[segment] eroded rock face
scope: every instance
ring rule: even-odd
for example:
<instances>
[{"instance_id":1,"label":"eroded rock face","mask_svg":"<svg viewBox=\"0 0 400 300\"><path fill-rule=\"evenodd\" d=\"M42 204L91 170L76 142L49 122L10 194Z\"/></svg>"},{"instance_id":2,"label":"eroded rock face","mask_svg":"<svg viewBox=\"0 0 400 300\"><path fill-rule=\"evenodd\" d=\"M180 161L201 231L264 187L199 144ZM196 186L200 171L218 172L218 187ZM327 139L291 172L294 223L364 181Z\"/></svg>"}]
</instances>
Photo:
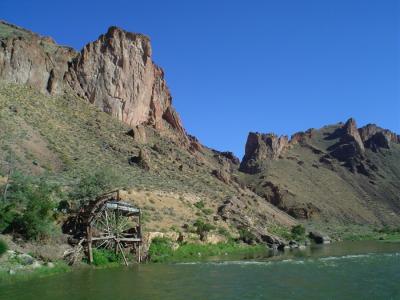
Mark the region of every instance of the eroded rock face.
<instances>
[{"instance_id":1,"label":"eroded rock face","mask_svg":"<svg viewBox=\"0 0 400 300\"><path fill-rule=\"evenodd\" d=\"M127 32L116 27L110 27L107 33L101 36L95 41L86 45L78 56L74 59L66 78L69 84L78 94L97 106L104 111L109 113L129 125L134 126L142 124L148 124L153 126L157 129L163 129L168 126L180 132L184 133L179 117L171 105L171 95L164 79L164 73L162 69L154 64L151 59L152 50L149 38L143 35Z\"/></svg>"},{"instance_id":2,"label":"eroded rock face","mask_svg":"<svg viewBox=\"0 0 400 300\"><path fill-rule=\"evenodd\" d=\"M265 227L260 224L256 224L255 218L247 214L246 213L246 206L241 200L236 197L232 197L227 199L218 209L218 214L223 220L228 222L232 224L237 228L250 232L254 237L256 242L261 243L265 243L272 247L282 248L286 243L284 240L279 238L272 234L268 233L265 229Z\"/></svg>"},{"instance_id":3,"label":"eroded rock face","mask_svg":"<svg viewBox=\"0 0 400 300\"><path fill-rule=\"evenodd\" d=\"M400 141L399 136L392 132L386 129L379 127L374 124L369 124L359 129L360 136L366 147L372 149L370 150L376 151L380 148L384 148L389 149L392 143L399 143Z\"/></svg>"},{"instance_id":4,"label":"eroded rock face","mask_svg":"<svg viewBox=\"0 0 400 300\"><path fill-rule=\"evenodd\" d=\"M68 69L68 64L77 53L71 48L58 46L49 38L43 37L21 28L7 23L0 20L0 27L9 30L14 30L15 34L9 36L0 38L0 79L12 83L28 85L39 90L43 93L58 94L62 92L63 88L63 78Z\"/></svg>"},{"instance_id":5,"label":"eroded rock face","mask_svg":"<svg viewBox=\"0 0 400 300\"><path fill-rule=\"evenodd\" d=\"M245 150L245 154L242 161L240 165L240 171L252 174L259 172L266 161L278 159L279 157L289 145L288 136L281 136L279 137L274 134L265 134L250 132L246 143Z\"/></svg>"},{"instance_id":6,"label":"eroded rock face","mask_svg":"<svg viewBox=\"0 0 400 300\"><path fill-rule=\"evenodd\" d=\"M0 27L6 34L0 33L0 80L13 83L30 85L43 93L58 94L68 90L77 94L106 112L133 127L140 125L149 125L159 130L172 129L175 135L177 133L183 143L188 145L188 140L178 115L172 106L172 98L164 78L164 71L152 62L151 56L152 52L149 38L141 34L131 33L115 27L110 27L106 34L101 35L97 40L86 45L79 54L71 48L63 47L56 44L52 40L5 22L0 22Z\"/></svg>"},{"instance_id":7,"label":"eroded rock face","mask_svg":"<svg viewBox=\"0 0 400 300\"><path fill-rule=\"evenodd\" d=\"M339 141L335 144L328 148L330 155L340 161L345 162L345 164L351 171L355 172L360 165L364 157L365 149L364 144L360 136L355 120L351 118L341 127L339 127L336 131L332 133L330 138L339 138Z\"/></svg>"},{"instance_id":8,"label":"eroded rock face","mask_svg":"<svg viewBox=\"0 0 400 300\"><path fill-rule=\"evenodd\" d=\"M342 141L344 142L348 141L353 142L355 142L356 149L361 155L365 150L364 145L359 133L358 130L356 122L353 118L350 118L345 124L343 128L344 128L345 132L344 136L342 137Z\"/></svg>"}]
</instances>

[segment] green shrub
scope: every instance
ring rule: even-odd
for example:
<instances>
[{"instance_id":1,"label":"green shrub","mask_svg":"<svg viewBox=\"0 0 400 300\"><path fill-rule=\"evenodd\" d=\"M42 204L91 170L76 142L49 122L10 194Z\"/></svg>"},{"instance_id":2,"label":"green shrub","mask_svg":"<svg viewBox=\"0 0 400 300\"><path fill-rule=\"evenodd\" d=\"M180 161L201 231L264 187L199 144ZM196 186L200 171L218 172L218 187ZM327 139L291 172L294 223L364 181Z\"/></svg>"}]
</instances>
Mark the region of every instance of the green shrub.
<instances>
[{"instance_id":1,"label":"green shrub","mask_svg":"<svg viewBox=\"0 0 400 300\"><path fill-rule=\"evenodd\" d=\"M306 237L305 236L306 231L303 225L299 224L292 227L291 230L292 239L297 240L302 240Z\"/></svg>"},{"instance_id":2,"label":"green shrub","mask_svg":"<svg viewBox=\"0 0 400 300\"><path fill-rule=\"evenodd\" d=\"M203 220L199 219L194 223L195 228L196 226L196 230L197 234L199 234L201 240L203 240L204 239L206 234L210 231L215 229L215 226L211 225L213 224L205 223Z\"/></svg>"},{"instance_id":3,"label":"green shrub","mask_svg":"<svg viewBox=\"0 0 400 300\"><path fill-rule=\"evenodd\" d=\"M199 209L203 209L205 206L204 200L203 202L202 200L197 202L194 204L195 207Z\"/></svg>"},{"instance_id":4,"label":"green shrub","mask_svg":"<svg viewBox=\"0 0 400 300\"><path fill-rule=\"evenodd\" d=\"M254 244L256 241L256 236L250 231L246 228L242 228L240 229L239 230L239 239L248 244Z\"/></svg>"},{"instance_id":5,"label":"green shrub","mask_svg":"<svg viewBox=\"0 0 400 300\"><path fill-rule=\"evenodd\" d=\"M0 239L0 257L8 250L8 246L7 246L6 242Z\"/></svg>"},{"instance_id":6,"label":"green shrub","mask_svg":"<svg viewBox=\"0 0 400 300\"><path fill-rule=\"evenodd\" d=\"M226 229L223 227L219 227L218 229L218 233L223 236L224 236L229 239L231 239L232 238L230 232Z\"/></svg>"},{"instance_id":7,"label":"green shrub","mask_svg":"<svg viewBox=\"0 0 400 300\"><path fill-rule=\"evenodd\" d=\"M379 233L389 234L393 234L400 233L400 227L394 227L384 226L384 227L374 231L377 231Z\"/></svg>"},{"instance_id":8,"label":"green shrub","mask_svg":"<svg viewBox=\"0 0 400 300\"><path fill-rule=\"evenodd\" d=\"M13 222L16 216L15 206L11 203L6 203L0 200L0 233L1 233L7 230Z\"/></svg>"},{"instance_id":9,"label":"green shrub","mask_svg":"<svg viewBox=\"0 0 400 300\"><path fill-rule=\"evenodd\" d=\"M211 215L213 213L213 209L207 208L203 208L202 211L205 215Z\"/></svg>"},{"instance_id":10,"label":"green shrub","mask_svg":"<svg viewBox=\"0 0 400 300\"><path fill-rule=\"evenodd\" d=\"M152 241L150 246L148 252L149 259L153 262L162 262L164 261L173 254L172 244L170 240L166 238L155 237Z\"/></svg>"},{"instance_id":11,"label":"green shrub","mask_svg":"<svg viewBox=\"0 0 400 300\"><path fill-rule=\"evenodd\" d=\"M71 192L70 195L71 198L83 202L93 199L105 192L107 192L120 187L125 184L125 179L121 175L111 168L103 168L93 172L84 173L78 180L78 182Z\"/></svg>"},{"instance_id":12,"label":"green shrub","mask_svg":"<svg viewBox=\"0 0 400 300\"><path fill-rule=\"evenodd\" d=\"M190 261L201 259L211 256L224 256L227 254L244 254L257 253L265 250L265 246L261 245L252 246L240 244L232 242L213 244L203 244L193 243L181 244L176 250L172 250L172 245L170 241L165 239L157 239L154 243L152 250L158 249L156 253L152 253L153 255L149 257L151 262L167 262Z\"/></svg>"},{"instance_id":13,"label":"green shrub","mask_svg":"<svg viewBox=\"0 0 400 300\"><path fill-rule=\"evenodd\" d=\"M30 176L26 176L16 172L11 179L7 195L7 200L0 205L0 216L5 217L0 220L0 230L18 232L27 239L41 239L49 236L54 229L55 209L57 204L63 196L60 187L56 184L51 183L45 178L35 178Z\"/></svg>"},{"instance_id":14,"label":"green shrub","mask_svg":"<svg viewBox=\"0 0 400 300\"><path fill-rule=\"evenodd\" d=\"M93 249L93 264L96 266L102 266L114 263L119 263L123 260L122 259L121 255L114 253L116 252L111 250L105 249Z\"/></svg>"}]
</instances>

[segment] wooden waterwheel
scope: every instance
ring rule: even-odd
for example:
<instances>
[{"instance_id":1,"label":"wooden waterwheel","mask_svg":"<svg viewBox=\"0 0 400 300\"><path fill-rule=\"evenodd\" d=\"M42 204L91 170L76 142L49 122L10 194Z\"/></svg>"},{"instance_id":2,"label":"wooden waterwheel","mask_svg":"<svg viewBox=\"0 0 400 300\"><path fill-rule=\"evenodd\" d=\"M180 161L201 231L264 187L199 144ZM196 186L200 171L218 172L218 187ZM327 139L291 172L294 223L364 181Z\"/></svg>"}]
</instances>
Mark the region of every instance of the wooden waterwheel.
<instances>
[{"instance_id":1,"label":"wooden waterwheel","mask_svg":"<svg viewBox=\"0 0 400 300\"><path fill-rule=\"evenodd\" d=\"M110 193L103 195L90 203L83 213L82 218L86 234L85 241L87 244L87 253L90 264L93 262L93 248L106 249L114 251L121 254L126 265L128 264L126 257L126 251L135 252L140 263L140 247L141 241L140 210L131 204L120 201L119 192L115 191Z\"/></svg>"}]
</instances>

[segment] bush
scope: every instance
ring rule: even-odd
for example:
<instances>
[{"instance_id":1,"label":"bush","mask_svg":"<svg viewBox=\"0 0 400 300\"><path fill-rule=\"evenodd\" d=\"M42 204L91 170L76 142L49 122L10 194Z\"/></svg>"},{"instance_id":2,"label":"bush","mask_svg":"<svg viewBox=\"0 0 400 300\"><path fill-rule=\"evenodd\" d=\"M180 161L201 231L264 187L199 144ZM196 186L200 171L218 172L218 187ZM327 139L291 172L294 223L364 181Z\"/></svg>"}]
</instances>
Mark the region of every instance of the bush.
<instances>
[{"instance_id":1,"label":"bush","mask_svg":"<svg viewBox=\"0 0 400 300\"><path fill-rule=\"evenodd\" d=\"M194 224L195 228L196 226L196 230L197 234L199 234L201 240L203 240L204 239L206 234L210 231L215 229L215 226L211 225L213 224L206 223L202 220L198 219Z\"/></svg>"},{"instance_id":2,"label":"bush","mask_svg":"<svg viewBox=\"0 0 400 300\"><path fill-rule=\"evenodd\" d=\"M199 209L203 209L205 207L205 203L201 200L202 201L199 201L195 203L194 204L195 207Z\"/></svg>"},{"instance_id":3,"label":"bush","mask_svg":"<svg viewBox=\"0 0 400 300\"><path fill-rule=\"evenodd\" d=\"M83 202L90 200L104 193L120 187L125 183L125 179L114 170L110 168L103 169L99 169L93 173L86 173L81 176L78 181L77 185L75 186L69 196L73 199L79 200Z\"/></svg>"},{"instance_id":4,"label":"bush","mask_svg":"<svg viewBox=\"0 0 400 300\"><path fill-rule=\"evenodd\" d=\"M153 262L162 262L172 255L173 251L171 242L169 239L165 238L155 237L152 241L150 246L148 252L149 259Z\"/></svg>"},{"instance_id":5,"label":"bush","mask_svg":"<svg viewBox=\"0 0 400 300\"><path fill-rule=\"evenodd\" d=\"M293 239L296 240L302 240L306 237L305 236L306 231L303 225L299 224L300 225L296 225L291 228L291 234Z\"/></svg>"},{"instance_id":6,"label":"bush","mask_svg":"<svg viewBox=\"0 0 400 300\"><path fill-rule=\"evenodd\" d=\"M207 208L203 208L202 211L205 215L211 215L213 213L213 209Z\"/></svg>"},{"instance_id":7,"label":"bush","mask_svg":"<svg viewBox=\"0 0 400 300\"><path fill-rule=\"evenodd\" d=\"M93 249L93 263L96 267L97 266L107 265L111 263L119 263L122 261L122 257L111 250L105 249Z\"/></svg>"},{"instance_id":8,"label":"bush","mask_svg":"<svg viewBox=\"0 0 400 300\"><path fill-rule=\"evenodd\" d=\"M252 232L247 229L241 228L243 229L239 229L239 239L248 244L254 244L256 241L256 237Z\"/></svg>"},{"instance_id":9,"label":"bush","mask_svg":"<svg viewBox=\"0 0 400 300\"><path fill-rule=\"evenodd\" d=\"M4 202L0 200L0 233L1 233L7 230L13 222L16 216L15 206L13 204L9 203L4 203Z\"/></svg>"},{"instance_id":10,"label":"bush","mask_svg":"<svg viewBox=\"0 0 400 300\"><path fill-rule=\"evenodd\" d=\"M261 245L255 246L250 246L231 242L229 243L207 244L189 243L180 245L176 250L172 250L172 245L170 241L165 239L155 239L152 243L153 247L152 250L158 249L156 253L152 253L152 256L149 257L151 262L167 262L190 261L202 259L211 256L224 256L227 254L235 254L243 253L241 254L260 253L265 251L265 246Z\"/></svg>"},{"instance_id":11,"label":"bush","mask_svg":"<svg viewBox=\"0 0 400 300\"><path fill-rule=\"evenodd\" d=\"M49 236L54 229L55 209L57 204L62 198L62 194L59 186L51 183L45 178L34 178L29 176L25 176L19 173L14 173L11 179L7 195L7 201L0 204L0 216L5 217L0 220L0 230L17 232L21 234L27 239L41 239Z\"/></svg>"},{"instance_id":12,"label":"bush","mask_svg":"<svg viewBox=\"0 0 400 300\"><path fill-rule=\"evenodd\" d=\"M8 250L8 246L7 246L6 242L0 239L0 257Z\"/></svg>"}]
</instances>

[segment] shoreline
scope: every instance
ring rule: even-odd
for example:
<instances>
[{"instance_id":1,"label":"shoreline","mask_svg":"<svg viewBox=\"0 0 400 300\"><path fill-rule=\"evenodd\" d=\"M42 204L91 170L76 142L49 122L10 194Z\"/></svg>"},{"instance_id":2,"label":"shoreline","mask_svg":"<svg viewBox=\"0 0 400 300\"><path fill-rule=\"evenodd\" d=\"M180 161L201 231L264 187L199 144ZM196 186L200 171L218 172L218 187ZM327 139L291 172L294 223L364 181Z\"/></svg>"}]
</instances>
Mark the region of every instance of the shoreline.
<instances>
[{"instance_id":1,"label":"shoreline","mask_svg":"<svg viewBox=\"0 0 400 300\"><path fill-rule=\"evenodd\" d=\"M85 263L81 263L76 266L69 266L63 261L50 262L54 266L50 267L42 264L40 267L27 269L21 269L13 273L5 271L0 271L0 285L6 284L14 284L18 282L32 280L38 278L42 278L78 271L84 269L90 269L95 270L116 268L121 267L121 264L117 262L112 262L101 265L90 265ZM219 245L219 250L213 249L215 251L205 251L196 253L192 252L187 255L178 255L169 257L162 260L153 261L149 260L141 264L166 264L200 262L204 262L208 261L213 257L227 257L226 261L239 259L240 260L245 260L252 256L259 254L265 254L266 251L271 250L264 245L247 245L247 246L236 244L229 250L225 249ZM390 243L400 243L400 239L398 235L389 235L389 239L370 238L348 239L344 239L340 241L334 241L330 244L320 246L324 247L344 242L365 242ZM305 249L289 249L279 252L280 254L289 253L294 250L301 251L310 250L310 245ZM200 248L204 248L204 250L209 250L210 245L200 245ZM278 256L280 255L272 255L271 257ZM138 265L136 263L129 266ZM216 245L211 245L212 247Z\"/></svg>"}]
</instances>

